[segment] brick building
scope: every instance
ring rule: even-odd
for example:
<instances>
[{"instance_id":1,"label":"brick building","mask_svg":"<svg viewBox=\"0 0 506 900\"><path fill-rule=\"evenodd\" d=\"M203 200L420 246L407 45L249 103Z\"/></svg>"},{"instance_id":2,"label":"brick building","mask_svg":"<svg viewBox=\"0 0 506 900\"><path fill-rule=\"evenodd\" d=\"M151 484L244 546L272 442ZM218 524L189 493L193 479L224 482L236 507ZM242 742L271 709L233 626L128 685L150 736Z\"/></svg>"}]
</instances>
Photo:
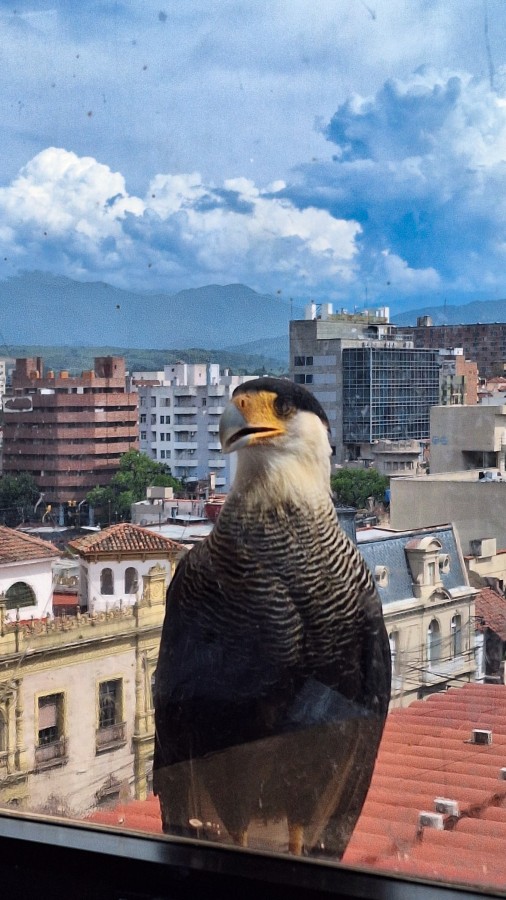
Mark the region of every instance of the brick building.
<instances>
[{"instance_id":1,"label":"brick building","mask_svg":"<svg viewBox=\"0 0 506 900\"><path fill-rule=\"evenodd\" d=\"M506 361L506 323L482 323L454 325L432 325L429 317L420 317L416 326L402 326L402 331L412 339L416 348L432 349L450 347L457 347L462 348L465 357L476 361L480 377L485 378L500 374L504 371L504 365Z\"/></svg>"},{"instance_id":2,"label":"brick building","mask_svg":"<svg viewBox=\"0 0 506 900\"><path fill-rule=\"evenodd\" d=\"M93 487L106 485L118 469L121 455L132 449L138 449L138 394L127 392L124 359L119 357L96 357L93 369L74 377L63 371L57 374L52 371L44 373L43 360L38 357L18 359L12 377L12 385L4 402L4 438L3 471L12 474L28 473L33 476L47 503L60 505L60 519L65 504L81 502Z\"/></svg>"},{"instance_id":3,"label":"brick building","mask_svg":"<svg viewBox=\"0 0 506 900\"><path fill-rule=\"evenodd\" d=\"M465 358L461 348L453 350L440 352L440 405L476 405L478 401L478 368L476 362Z\"/></svg>"}]
</instances>

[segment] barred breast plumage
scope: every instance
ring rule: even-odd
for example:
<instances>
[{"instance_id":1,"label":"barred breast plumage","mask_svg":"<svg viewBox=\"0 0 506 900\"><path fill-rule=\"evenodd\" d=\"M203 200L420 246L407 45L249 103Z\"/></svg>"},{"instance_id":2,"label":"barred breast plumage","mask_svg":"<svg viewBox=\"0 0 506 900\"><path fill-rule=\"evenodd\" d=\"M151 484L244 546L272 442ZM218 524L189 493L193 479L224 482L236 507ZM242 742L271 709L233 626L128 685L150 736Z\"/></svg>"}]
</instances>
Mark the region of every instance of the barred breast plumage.
<instances>
[{"instance_id":1,"label":"barred breast plumage","mask_svg":"<svg viewBox=\"0 0 506 900\"><path fill-rule=\"evenodd\" d=\"M339 527L327 489L310 505L294 492L282 492L267 503L264 493L249 488L232 491L210 536L184 557L168 590L166 614L156 678L155 792L159 795L165 832L192 837L199 822L225 828L235 842L244 845L252 822L288 823L289 850L328 853L338 859L344 851L367 792L388 705L390 680L389 648L379 601L370 574L359 553ZM204 824L198 833L210 835Z\"/></svg>"}]
</instances>

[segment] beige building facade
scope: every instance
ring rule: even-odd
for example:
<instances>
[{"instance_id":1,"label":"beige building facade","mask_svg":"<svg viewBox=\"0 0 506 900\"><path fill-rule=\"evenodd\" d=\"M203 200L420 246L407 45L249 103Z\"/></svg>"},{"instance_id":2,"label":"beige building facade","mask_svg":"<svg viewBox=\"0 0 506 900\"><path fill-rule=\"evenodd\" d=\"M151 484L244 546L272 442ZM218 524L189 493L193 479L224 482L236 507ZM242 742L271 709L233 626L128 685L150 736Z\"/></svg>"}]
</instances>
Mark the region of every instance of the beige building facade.
<instances>
[{"instance_id":1,"label":"beige building facade","mask_svg":"<svg viewBox=\"0 0 506 900\"><path fill-rule=\"evenodd\" d=\"M506 406L436 406L430 410L430 473L460 472L471 469L498 468L503 474L506 469Z\"/></svg>"},{"instance_id":2,"label":"beige building facade","mask_svg":"<svg viewBox=\"0 0 506 900\"><path fill-rule=\"evenodd\" d=\"M506 482L486 482L479 478L479 470L464 472L454 472L406 477L399 477L391 481L390 522L392 527L396 529L429 527L452 521L457 529L465 555L473 554L473 548L479 545L475 543L495 539L497 549L506 549L506 519L504 514L506 501Z\"/></svg>"},{"instance_id":3,"label":"beige building facade","mask_svg":"<svg viewBox=\"0 0 506 900\"><path fill-rule=\"evenodd\" d=\"M456 523L464 554L482 558L482 547L490 547L489 541L494 539L497 550L506 549L506 519L504 514L506 499L506 476L505 465L506 443L506 406L486 407L477 406L461 407L446 407L438 406L431 409L430 475L393 479L391 485L390 521L393 528L426 527L448 522Z\"/></svg>"},{"instance_id":4,"label":"beige building facade","mask_svg":"<svg viewBox=\"0 0 506 900\"><path fill-rule=\"evenodd\" d=\"M135 602L112 605L107 609L54 618L49 616L28 621L5 621L5 597L0 597L0 805L70 816L82 815L117 798L144 799L150 791L154 740L154 718L152 688L165 609L165 596L181 547L134 525L115 526L100 533L102 548L81 542L81 564L86 565L86 555L102 556L102 565L109 567L112 542L117 566L122 566L121 556L138 569L140 580Z\"/></svg>"}]
</instances>

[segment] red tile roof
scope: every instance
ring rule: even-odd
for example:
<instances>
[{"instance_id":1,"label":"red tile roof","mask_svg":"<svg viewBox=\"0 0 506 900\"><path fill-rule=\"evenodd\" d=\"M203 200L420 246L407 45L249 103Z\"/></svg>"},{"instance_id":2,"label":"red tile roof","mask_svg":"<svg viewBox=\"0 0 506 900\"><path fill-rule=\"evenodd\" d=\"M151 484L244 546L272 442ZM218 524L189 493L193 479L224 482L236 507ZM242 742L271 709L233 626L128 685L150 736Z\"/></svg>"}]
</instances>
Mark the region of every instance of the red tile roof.
<instances>
[{"instance_id":1,"label":"red tile roof","mask_svg":"<svg viewBox=\"0 0 506 900\"><path fill-rule=\"evenodd\" d=\"M361 815L343 860L345 864L427 879L470 884L482 887L505 889L506 879L506 781L500 778L500 769L506 765L506 685L467 684L462 687L433 695L424 701L416 701L406 709L392 711L388 718L370 790ZM95 812L88 819L94 823L161 834L158 800L152 796L148 800L121 804L113 809ZM419 829L418 816L421 811L435 812L434 801L439 796L459 803L459 816L444 818L444 830ZM489 746L471 743L471 735L474 728L492 730L492 742Z\"/></svg>"},{"instance_id":2,"label":"red tile roof","mask_svg":"<svg viewBox=\"0 0 506 900\"><path fill-rule=\"evenodd\" d=\"M99 532L95 532L82 538L69 542L69 546L83 556L116 553L154 553L173 554L182 550L183 546L174 541L157 534L152 531L130 523L121 523L109 527Z\"/></svg>"},{"instance_id":3,"label":"red tile roof","mask_svg":"<svg viewBox=\"0 0 506 900\"><path fill-rule=\"evenodd\" d=\"M475 599L476 609L476 615L484 619L480 627L487 627L493 631L504 641L506 641L506 599L498 594L491 588L485 587L480 590Z\"/></svg>"},{"instance_id":4,"label":"red tile roof","mask_svg":"<svg viewBox=\"0 0 506 900\"><path fill-rule=\"evenodd\" d=\"M49 559L61 556L61 552L51 543L33 535L29 535L14 529L9 528L4 526L0 526L0 564L6 564L45 558Z\"/></svg>"}]
</instances>

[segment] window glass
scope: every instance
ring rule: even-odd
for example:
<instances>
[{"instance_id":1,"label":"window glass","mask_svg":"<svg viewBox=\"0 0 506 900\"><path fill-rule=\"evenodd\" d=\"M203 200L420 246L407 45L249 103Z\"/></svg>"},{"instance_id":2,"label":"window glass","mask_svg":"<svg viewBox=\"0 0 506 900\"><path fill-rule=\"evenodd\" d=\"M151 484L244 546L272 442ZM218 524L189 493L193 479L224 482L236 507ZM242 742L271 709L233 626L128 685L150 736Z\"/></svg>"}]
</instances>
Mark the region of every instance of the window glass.
<instances>
[{"instance_id":1,"label":"window glass","mask_svg":"<svg viewBox=\"0 0 506 900\"><path fill-rule=\"evenodd\" d=\"M125 571L125 593L129 594L136 593L139 587L138 571L135 567L129 566Z\"/></svg>"},{"instance_id":2,"label":"window glass","mask_svg":"<svg viewBox=\"0 0 506 900\"><path fill-rule=\"evenodd\" d=\"M8 588L5 594L6 605L7 609L15 609L20 607L33 606L37 605L34 591L29 585L23 582L17 582Z\"/></svg>"},{"instance_id":3,"label":"window glass","mask_svg":"<svg viewBox=\"0 0 506 900\"><path fill-rule=\"evenodd\" d=\"M101 594L106 595L110 595L114 594L114 580L113 571L110 567L106 567L101 570L100 576L100 590Z\"/></svg>"},{"instance_id":4,"label":"window glass","mask_svg":"<svg viewBox=\"0 0 506 900\"><path fill-rule=\"evenodd\" d=\"M504 301L506 80L506 5L498 0L390 4L233 0L65 4L26 0L1 10L3 129L0 187L0 297L3 301L0 366L0 812L54 815L96 824L314 858L328 863L503 890L506 876L501 848L506 834L505 724L506 592L506 306ZM260 376L285 379L275 403L262 391L258 419L248 419L249 381ZM373 585L386 630L366 630ZM237 388L235 412L236 443L225 447L232 394ZM390 709L380 744L378 726L391 673ZM233 480L241 499L229 523Z\"/></svg>"}]
</instances>

